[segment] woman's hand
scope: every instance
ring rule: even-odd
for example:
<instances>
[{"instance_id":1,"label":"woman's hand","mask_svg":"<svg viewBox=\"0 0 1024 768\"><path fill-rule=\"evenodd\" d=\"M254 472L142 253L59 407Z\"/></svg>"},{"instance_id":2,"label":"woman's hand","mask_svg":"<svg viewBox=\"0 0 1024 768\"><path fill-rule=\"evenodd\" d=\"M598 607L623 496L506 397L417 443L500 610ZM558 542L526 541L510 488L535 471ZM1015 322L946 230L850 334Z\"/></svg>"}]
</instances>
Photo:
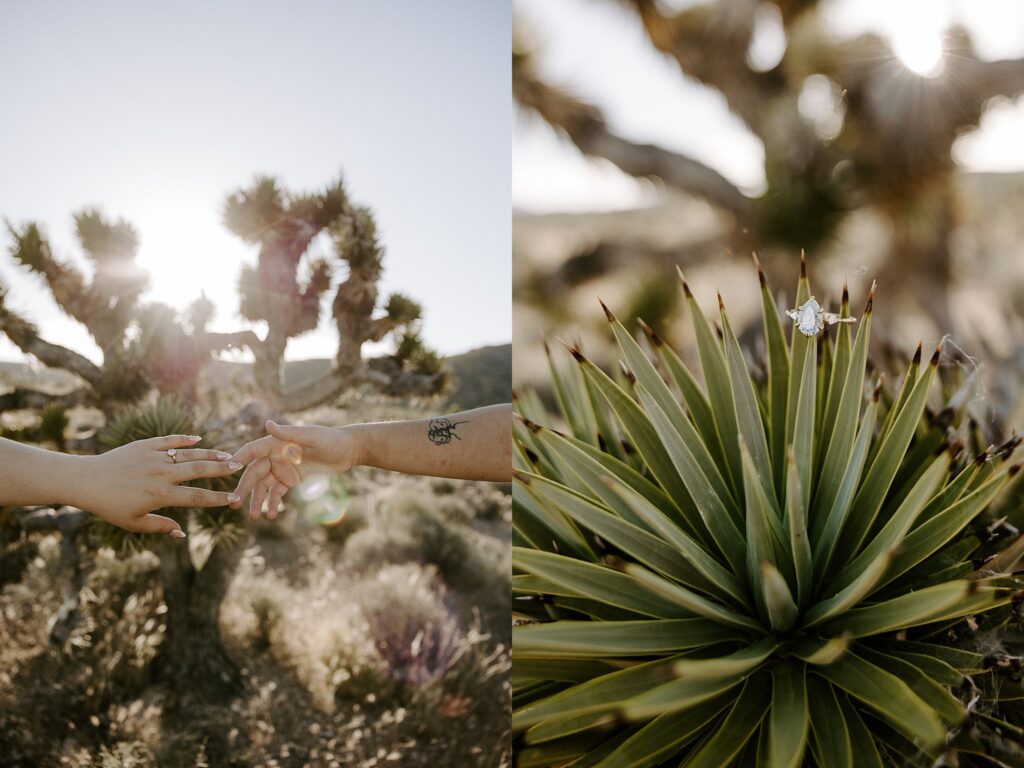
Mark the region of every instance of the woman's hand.
<instances>
[{"instance_id":1,"label":"woman's hand","mask_svg":"<svg viewBox=\"0 0 1024 768\"><path fill-rule=\"evenodd\" d=\"M233 494L180 486L185 482L196 479L229 476L243 467L226 452L192 448L201 439L197 436L167 436L133 442L100 455L71 457L69 477L64 478L71 492L66 503L82 508L113 524L130 531L146 533L163 533L179 539L187 536L177 522L169 517L153 514L152 510L164 507L217 507L231 505L239 499ZM173 457L167 452L174 448Z\"/></svg>"},{"instance_id":2,"label":"woman's hand","mask_svg":"<svg viewBox=\"0 0 1024 768\"><path fill-rule=\"evenodd\" d=\"M346 471L359 462L358 445L355 432L347 428L335 429L318 426L282 426L268 420L266 427L269 435L250 442L237 451L232 458L235 462L248 465L235 491L238 501L231 504L233 508L240 507L242 499L251 493L249 512L250 519L257 519L266 500L269 520L276 518L283 494L304 480L318 474L334 474Z\"/></svg>"}]
</instances>

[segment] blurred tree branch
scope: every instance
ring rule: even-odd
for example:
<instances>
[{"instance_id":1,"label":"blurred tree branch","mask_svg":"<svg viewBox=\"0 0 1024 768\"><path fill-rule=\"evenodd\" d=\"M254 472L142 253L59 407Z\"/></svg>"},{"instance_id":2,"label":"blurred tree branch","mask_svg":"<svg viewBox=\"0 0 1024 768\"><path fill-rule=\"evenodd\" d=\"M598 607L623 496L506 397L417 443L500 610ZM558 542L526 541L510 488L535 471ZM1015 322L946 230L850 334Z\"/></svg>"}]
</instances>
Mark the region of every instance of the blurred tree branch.
<instances>
[{"instance_id":1,"label":"blurred tree branch","mask_svg":"<svg viewBox=\"0 0 1024 768\"><path fill-rule=\"evenodd\" d=\"M35 357L46 366L67 370L77 375L96 388L101 386L103 378L102 371L93 363L83 356L62 346L47 342L39 336L37 328L31 323L21 317L6 306L6 291L0 286L0 328L15 345L24 352Z\"/></svg>"},{"instance_id":2,"label":"blurred tree branch","mask_svg":"<svg viewBox=\"0 0 1024 768\"><path fill-rule=\"evenodd\" d=\"M651 144L638 144L622 138L609 130L599 109L575 98L566 91L545 83L535 71L530 56L522 52L513 52L513 89L516 100L522 105L538 113L548 124L564 132L584 154L609 160L628 174L639 177L655 177L680 191L701 197L744 219L750 215L750 202L742 192L718 172L696 160Z\"/></svg>"}]
</instances>

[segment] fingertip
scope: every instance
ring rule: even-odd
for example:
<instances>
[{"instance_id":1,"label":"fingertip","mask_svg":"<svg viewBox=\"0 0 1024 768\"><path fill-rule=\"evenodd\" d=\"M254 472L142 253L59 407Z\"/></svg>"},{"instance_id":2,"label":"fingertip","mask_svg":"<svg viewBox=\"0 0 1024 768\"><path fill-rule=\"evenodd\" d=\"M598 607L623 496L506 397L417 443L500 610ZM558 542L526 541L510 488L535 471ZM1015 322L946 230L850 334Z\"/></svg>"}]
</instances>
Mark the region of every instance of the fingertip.
<instances>
[{"instance_id":1,"label":"fingertip","mask_svg":"<svg viewBox=\"0 0 1024 768\"><path fill-rule=\"evenodd\" d=\"M174 529L170 531L169 535L173 538L178 539L182 539L187 538L187 534L179 528L180 529Z\"/></svg>"}]
</instances>

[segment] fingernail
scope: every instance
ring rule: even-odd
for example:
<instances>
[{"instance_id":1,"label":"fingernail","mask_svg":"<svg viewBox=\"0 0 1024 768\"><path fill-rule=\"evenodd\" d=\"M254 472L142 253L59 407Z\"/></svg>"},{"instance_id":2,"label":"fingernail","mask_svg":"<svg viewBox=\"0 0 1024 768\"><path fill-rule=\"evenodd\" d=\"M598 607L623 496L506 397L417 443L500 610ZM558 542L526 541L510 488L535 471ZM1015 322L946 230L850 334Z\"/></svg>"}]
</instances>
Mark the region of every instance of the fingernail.
<instances>
[{"instance_id":1,"label":"fingernail","mask_svg":"<svg viewBox=\"0 0 1024 768\"><path fill-rule=\"evenodd\" d=\"M240 497L238 495L234 494L228 494L227 498L230 503L236 503L240 501Z\"/></svg>"},{"instance_id":2,"label":"fingernail","mask_svg":"<svg viewBox=\"0 0 1024 768\"><path fill-rule=\"evenodd\" d=\"M232 461L227 464L231 470L236 471L241 469L243 465L240 462Z\"/></svg>"},{"instance_id":3,"label":"fingernail","mask_svg":"<svg viewBox=\"0 0 1024 768\"><path fill-rule=\"evenodd\" d=\"M216 454L217 457L222 460L226 460L231 458L232 454L222 451L218 451Z\"/></svg>"},{"instance_id":4,"label":"fingernail","mask_svg":"<svg viewBox=\"0 0 1024 768\"><path fill-rule=\"evenodd\" d=\"M193 442L197 442L201 440L201 436L197 435L189 435L188 437L189 441Z\"/></svg>"},{"instance_id":5,"label":"fingernail","mask_svg":"<svg viewBox=\"0 0 1024 768\"><path fill-rule=\"evenodd\" d=\"M170 532L170 536L174 538L181 539L186 538L187 534L182 530L176 529Z\"/></svg>"}]
</instances>

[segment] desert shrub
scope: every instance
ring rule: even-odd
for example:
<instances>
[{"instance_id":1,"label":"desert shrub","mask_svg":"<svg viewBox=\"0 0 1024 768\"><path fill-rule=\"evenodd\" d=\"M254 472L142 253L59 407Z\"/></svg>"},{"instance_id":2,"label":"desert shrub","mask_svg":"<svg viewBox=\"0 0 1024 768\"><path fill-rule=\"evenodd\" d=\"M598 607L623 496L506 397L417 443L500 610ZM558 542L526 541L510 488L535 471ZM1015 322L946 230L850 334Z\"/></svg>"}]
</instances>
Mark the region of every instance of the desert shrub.
<instances>
[{"instance_id":1,"label":"desert shrub","mask_svg":"<svg viewBox=\"0 0 1024 768\"><path fill-rule=\"evenodd\" d=\"M119 742L113 746L101 748L96 768L150 768L156 765L153 753L146 745L136 742Z\"/></svg>"},{"instance_id":2,"label":"desert shrub","mask_svg":"<svg viewBox=\"0 0 1024 768\"><path fill-rule=\"evenodd\" d=\"M384 566L362 585L354 596L385 674L394 682L407 687L423 686L444 676L455 663L459 649L459 630L455 619L445 602L445 590L434 570L411 564Z\"/></svg>"},{"instance_id":3,"label":"desert shrub","mask_svg":"<svg viewBox=\"0 0 1024 768\"><path fill-rule=\"evenodd\" d=\"M350 701L357 695L364 710L374 715L374 726L365 730L363 743L351 745L353 757L359 755L366 766L390 760L404 765L431 755L438 765L494 765L507 740L510 659L507 647L493 644L490 637L475 628L460 630L456 617L447 604L446 590L433 569L411 564L384 566L354 588L354 599L377 659L371 675L366 668L351 671L348 679L335 691L336 702Z\"/></svg>"},{"instance_id":4,"label":"desert shrub","mask_svg":"<svg viewBox=\"0 0 1024 768\"><path fill-rule=\"evenodd\" d=\"M45 764L57 743L72 738L81 746L99 746L108 728L106 711L112 702L134 695L148 683L150 669L163 634L162 607L152 554L117 559L107 550L97 554L80 593L79 620L61 647L48 643L49 623L61 601L65 577L60 568L57 537L49 536L39 541L39 556L29 565L21 582L7 586L0 595L0 646L6 653L0 676L0 755L5 756L4 766L33 766Z\"/></svg>"},{"instance_id":5,"label":"desert shrub","mask_svg":"<svg viewBox=\"0 0 1024 768\"><path fill-rule=\"evenodd\" d=\"M436 498L436 509L440 517L449 525L464 526L469 525L475 517L475 510L465 498L457 495Z\"/></svg>"},{"instance_id":6,"label":"desert shrub","mask_svg":"<svg viewBox=\"0 0 1024 768\"><path fill-rule=\"evenodd\" d=\"M449 495L455 493L458 488L456 481L446 478L436 478L431 481L431 489L435 495Z\"/></svg>"}]
</instances>

